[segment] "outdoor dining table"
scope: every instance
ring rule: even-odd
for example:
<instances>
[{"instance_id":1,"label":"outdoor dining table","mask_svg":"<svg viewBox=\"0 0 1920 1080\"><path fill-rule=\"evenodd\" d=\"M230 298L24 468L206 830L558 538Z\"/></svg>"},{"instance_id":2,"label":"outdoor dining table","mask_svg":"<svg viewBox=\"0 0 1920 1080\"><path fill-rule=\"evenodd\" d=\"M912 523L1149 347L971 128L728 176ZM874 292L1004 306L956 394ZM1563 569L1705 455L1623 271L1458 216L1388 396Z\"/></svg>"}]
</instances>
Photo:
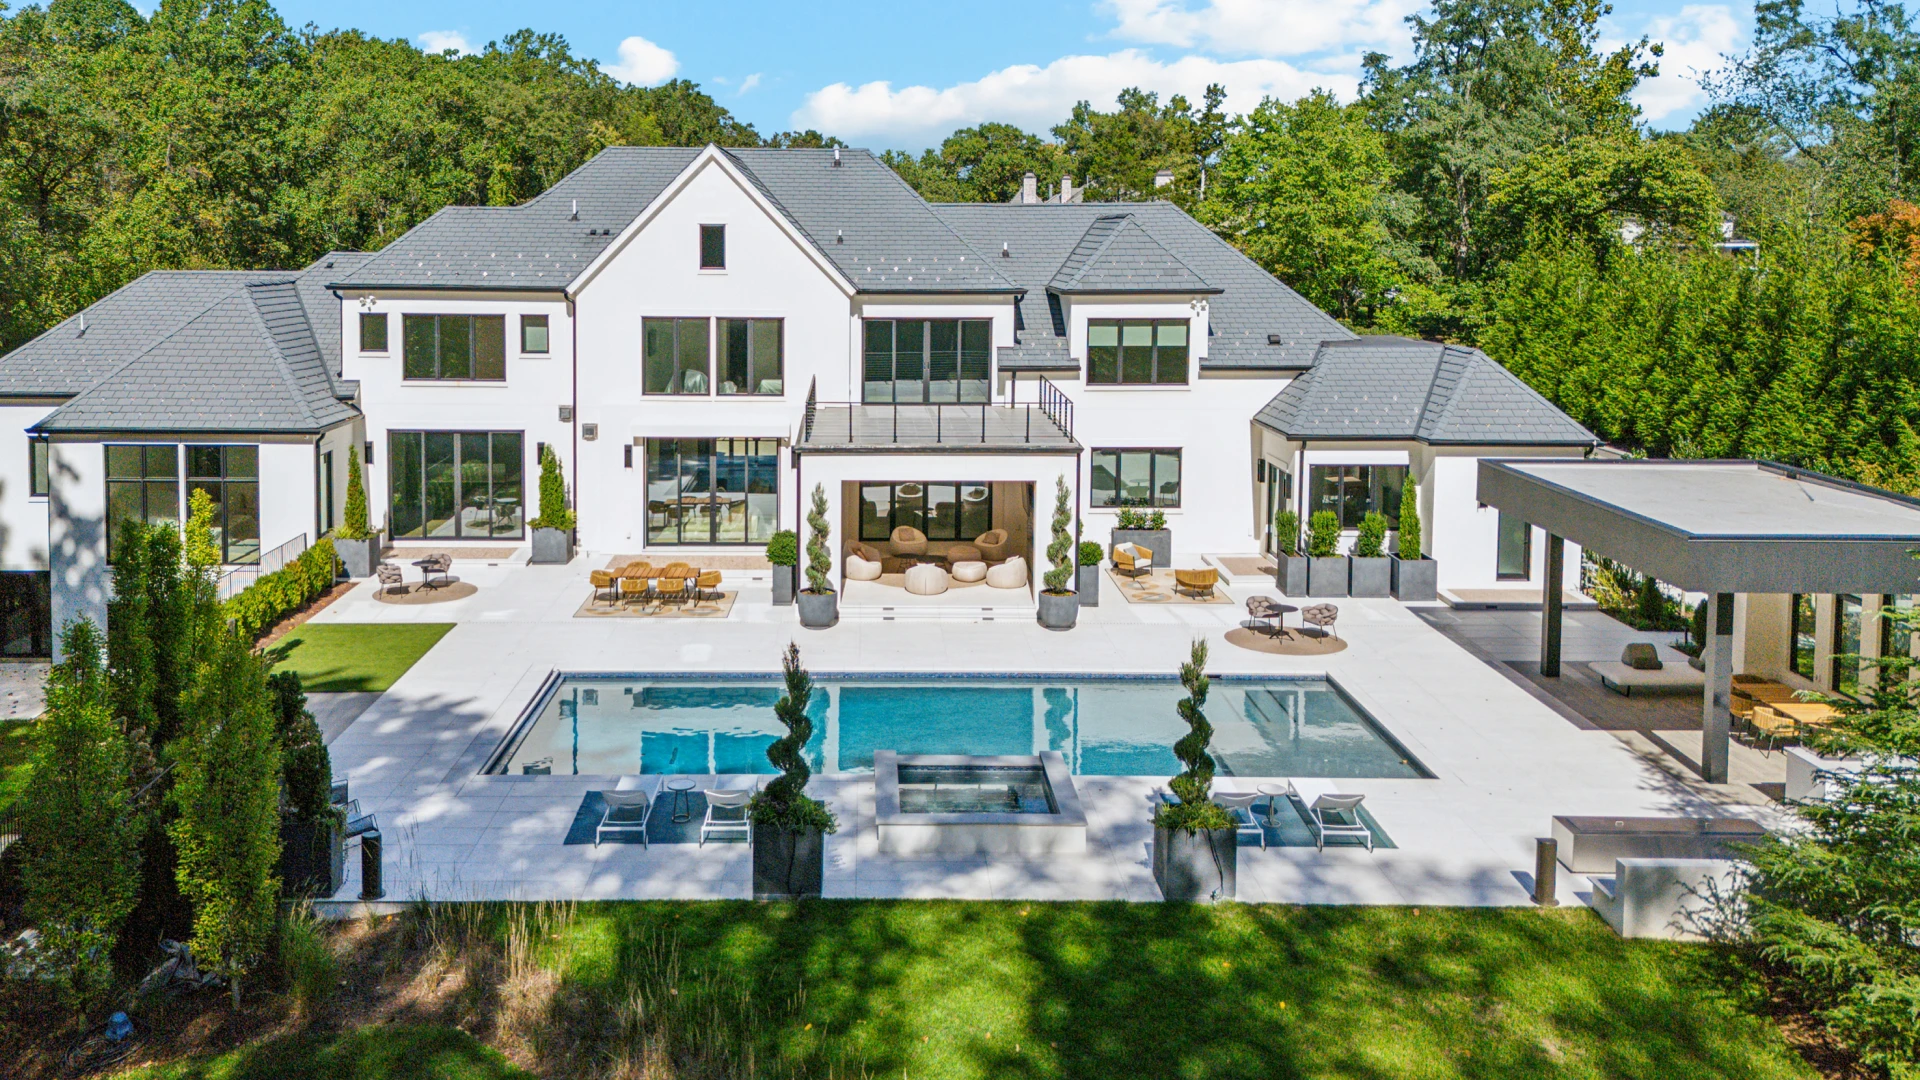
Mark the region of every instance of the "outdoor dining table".
<instances>
[{"instance_id":1,"label":"outdoor dining table","mask_svg":"<svg viewBox=\"0 0 1920 1080\"><path fill-rule=\"evenodd\" d=\"M1838 710L1829 705L1817 702L1792 701L1772 703L1769 707L1776 712L1793 720L1797 723L1816 725L1832 721L1839 716Z\"/></svg>"}]
</instances>

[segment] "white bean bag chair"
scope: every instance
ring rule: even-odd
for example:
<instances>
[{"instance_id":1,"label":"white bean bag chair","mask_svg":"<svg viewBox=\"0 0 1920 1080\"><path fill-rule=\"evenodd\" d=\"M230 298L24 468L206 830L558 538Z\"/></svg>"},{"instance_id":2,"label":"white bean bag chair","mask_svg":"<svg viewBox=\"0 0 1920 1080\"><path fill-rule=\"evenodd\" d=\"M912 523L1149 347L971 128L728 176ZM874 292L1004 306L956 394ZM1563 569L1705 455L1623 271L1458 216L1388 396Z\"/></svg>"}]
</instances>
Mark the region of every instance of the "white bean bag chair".
<instances>
[{"instance_id":1,"label":"white bean bag chair","mask_svg":"<svg viewBox=\"0 0 1920 1080\"><path fill-rule=\"evenodd\" d=\"M984 579L989 587L1006 589L1023 588L1028 584L1027 566L1023 557L1015 556L988 569Z\"/></svg>"},{"instance_id":2,"label":"white bean bag chair","mask_svg":"<svg viewBox=\"0 0 1920 1080\"><path fill-rule=\"evenodd\" d=\"M859 581L874 581L880 578L883 566L881 562L866 559L850 553L845 557L845 576L848 580Z\"/></svg>"},{"instance_id":3,"label":"white bean bag chair","mask_svg":"<svg viewBox=\"0 0 1920 1080\"><path fill-rule=\"evenodd\" d=\"M918 564L907 569L905 576L905 587L909 593L919 595L939 595L949 590L949 580L947 572L939 566L931 564Z\"/></svg>"},{"instance_id":4,"label":"white bean bag chair","mask_svg":"<svg viewBox=\"0 0 1920 1080\"><path fill-rule=\"evenodd\" d=\"M954 581L965 583L981 582L986 578L988 570L987 564L982 561L963 560L951 564L951 575Z\"/></svg>"}]
</instances>

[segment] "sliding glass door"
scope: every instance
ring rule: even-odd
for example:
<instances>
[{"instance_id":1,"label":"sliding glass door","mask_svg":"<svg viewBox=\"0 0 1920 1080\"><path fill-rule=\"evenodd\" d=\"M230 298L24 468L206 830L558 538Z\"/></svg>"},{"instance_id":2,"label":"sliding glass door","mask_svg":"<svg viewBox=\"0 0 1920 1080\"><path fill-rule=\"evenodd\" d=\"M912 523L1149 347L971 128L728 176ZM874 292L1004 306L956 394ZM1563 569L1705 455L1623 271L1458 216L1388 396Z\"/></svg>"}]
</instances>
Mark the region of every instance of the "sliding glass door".
<instances>
[{"instance_id":1,"label":"sliding glass door","mask_svg":"<svg viewBox=\"0 0 1920 1080\"><path fill-rule=\"evenodd\" d=\"M522 432L394 432L389 433L390 506L389 529L395 538L467 538L520 539L524 530L524 438Z\"/></svg>"},{"instance_id":2,"label":"sliding glass door","mask_svg":"<svg viewBox=\"0 0 1920 1080\"><path fill-rule=\"evenodd\" d=\"M869 319L865 320L863 401L870 403L984 403L990 401L991 347L991 324L989 320L893 320Z\"/></svg>"},{"instance_id":3,"label":"sliding glass door","mask_svg":"<svg viewBox=\"0 0 1920 1080\"><path fill-rule=\"evenodd\" d=\"M648 544L762 544L778 527L778 439L648 439L645 445L648 495L647 536Z\"/></svg>"}]
</instances>

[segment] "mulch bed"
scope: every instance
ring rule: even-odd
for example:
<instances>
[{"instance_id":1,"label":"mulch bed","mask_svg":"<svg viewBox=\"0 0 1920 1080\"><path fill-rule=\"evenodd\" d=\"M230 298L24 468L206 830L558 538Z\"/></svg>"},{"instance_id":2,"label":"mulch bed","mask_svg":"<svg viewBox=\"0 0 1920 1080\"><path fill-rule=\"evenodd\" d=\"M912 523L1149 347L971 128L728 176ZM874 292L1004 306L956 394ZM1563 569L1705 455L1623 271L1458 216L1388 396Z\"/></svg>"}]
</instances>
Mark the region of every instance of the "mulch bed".
<instances>
[{"instance_id":1,"label":"mulch bed","mask_svg":"<svg viewBox=\"0 0 1920 1080\"><path fill-rule=\"evenodd\" d=\"M262 649L270 647L289 633L353 589L356 583L351 580L336 585L329 591L316 598L304 607L292 613L264 633L255 643L255 647Z\"/></svg>"}]
</instances>

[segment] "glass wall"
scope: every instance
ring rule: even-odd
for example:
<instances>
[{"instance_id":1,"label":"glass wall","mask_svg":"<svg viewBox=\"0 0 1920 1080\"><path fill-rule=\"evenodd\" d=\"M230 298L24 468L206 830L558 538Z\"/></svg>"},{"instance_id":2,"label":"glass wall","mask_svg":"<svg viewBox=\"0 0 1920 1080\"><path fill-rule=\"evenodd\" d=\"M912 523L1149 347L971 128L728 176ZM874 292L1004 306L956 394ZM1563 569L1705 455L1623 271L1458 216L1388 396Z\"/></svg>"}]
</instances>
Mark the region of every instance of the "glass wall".
<instances>
[{"instance_id":1,"label":"glass wall","mask_svg":"<svg viewBox=\"0 0 1920 1080\"><path fill-rule=\"evenodd\" d=\"M1332 510L1339 519L1343 529L1358 528L1367 511L1377 511L1387 517L1390 527L1397 528L1401 491L1406 479L1407 465L1314 465L1309 470L1308 516L1322 510Z\"/></svg>"},{"instance_id":2,"label":"glass wall","mask_svg":"<svg viewBox=\"0 0 1920 1080\"><path fill-rule=\"evenodd\" d=\"M389 527L394 537L520 539L524 530L524 441L522 432L395 432L389 433L390 510Z\"/></svg>"},{"instance_id":3,"label":"glass wall","mask_svg":"<svg viewBox=\"0 0 1920 1080\"><path fill-rule=\"evenodd\" d=\"M903 526L919 529L931 540L970 540L992 529L992 486L983 482L907 482L903 483L864 483L860 485L860 539L866 541L886 542L894 529Z\"/></svg>"},{"instance_id":4,"label":"glass wall","mask_svg":"<svg viewBox=\"0 0 1920 1080\"><path fill-rule=\"evenodd\" d=\"M778 527L778 439L648 439L645 445L648 495L647 542L651 544L762 544Z\"/></svg>"},{"instance_id":5,"label":"glass wall","mask_svg":"<svg viewBox=\"0 0 1920 1080\"><path fill-rule=\"evenodd\" d=\"M1832 688L1844 694L1856 694L1860 688L1860 661L1863 606L1860 596L1843 594L1835 596L1835 608L1830 655L1830 675Z\"/></svg>"},{"instance_id":6,"label":"glass wall","mask_svg":"<svg viewBox=\"0 0 1920 1080\"><path fill-rule=\"evenodd\" d=\"M111 563L123 523L130 520L150 524L178 524L180 517L178 445L170 444L108 445L105 449L107 499L106 514L108 559Z\"/></svg>"},{"instance_id":7,"label":"glass wall","mask_svg":"<svg viewBox=\"0 0 1920 1080\"><path fill-rule=\"evenodd\" d=\"M1904 622L1915 617L1914 597L1908 594L1882 596L1881 606L1879 656L1884 657L1911 657L1911 630ZM1891 618L1896 614L1900 619Z\"/></svg>"},{"instance_id":8,"label":"glass wall","mask_svg":"<svg viewBox=\"0 0 1920 1080\"><path fill-rule=\"evenodd\" d=\"M187 445L186 450L189 499L194 491L206 491L214 502L213 539L222 552L222 562L230 564L251 564L260 561L260 541L258 465L259 448L254 445L216 446Z\"/></svg>"},{"instance_id":9,"label":"glass wall","mask_svg":"<svg viewBox=\"0 0 1920 1080\"><path fill-rule=\"evenodd\" d=\"M1789 669L1808 680L1815 678L1816 635L1815 630L1815 597L1808 594L1794 594L1790 602L1789 655Z\"/></svg>"},{"instance_id":10,"label":"glass wall","mask_svg":"<svg viewBox=\"0 0 1920 1080\"><path fill-rule=\"evenodd\" d=\"M870 403L985 403L990 400L991 328L990 320L897 320L867 319L864 324L864 368L863 401Z\"/></svg>"}]
</instances>

